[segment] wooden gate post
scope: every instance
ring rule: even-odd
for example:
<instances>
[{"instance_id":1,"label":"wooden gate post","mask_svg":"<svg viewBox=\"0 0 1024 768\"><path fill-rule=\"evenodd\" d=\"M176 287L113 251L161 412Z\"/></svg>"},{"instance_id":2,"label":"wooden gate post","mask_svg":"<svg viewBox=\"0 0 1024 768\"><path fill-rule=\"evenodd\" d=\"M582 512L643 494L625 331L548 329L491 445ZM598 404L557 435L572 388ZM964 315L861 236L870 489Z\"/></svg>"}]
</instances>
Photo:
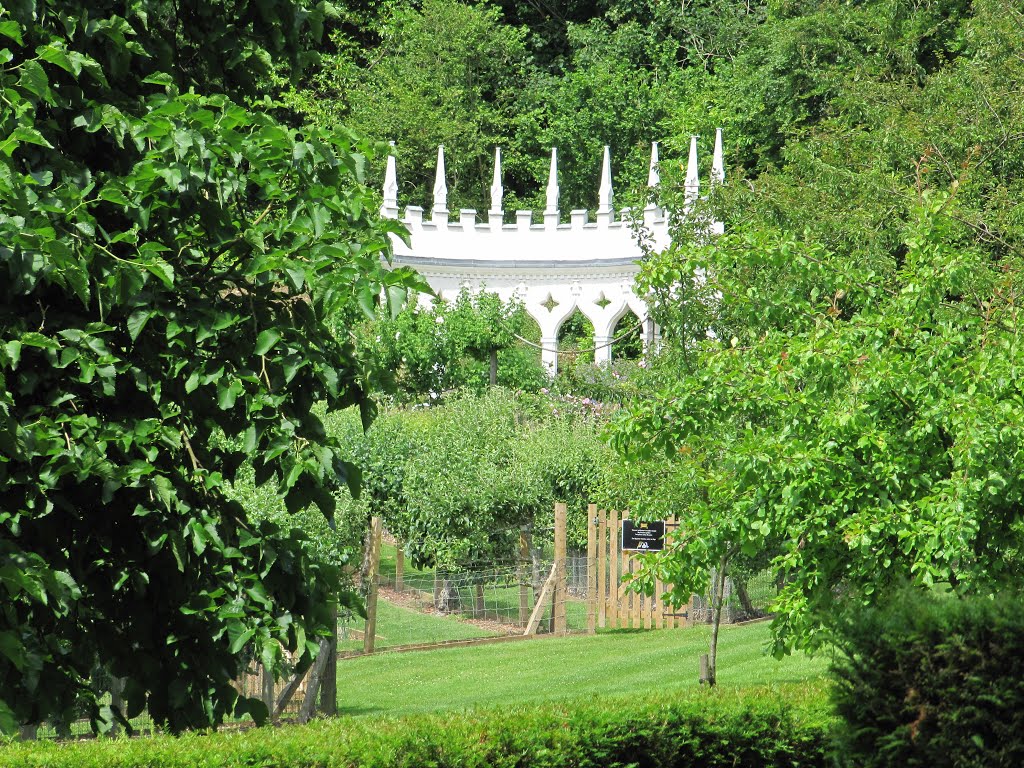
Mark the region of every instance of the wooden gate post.
<instances>
[{"instance_id":1,"label":"wooden gate post","mask_svg":"<svg viewBox=\"0 0 1024 768\"><path fill-rule=\"evenodd\" d=\"M530 565L530 546L527 528L524 526L520 532L520 540L519 563L517 569L517 579L519 583L519 620L524 626L528 623L531 611L528 577L528 572Z\"/></svg>"},{"instance_id":2,"label":"wooden gate post","mask_svg":"<svg viewBox=\"0 0 1024 768\"><path fill-rule=\"evenodd\" d=\"M596 632L597 621L598 591L597 544L598 522L596 504L589 504L588 509L588 542L587 565L587 632L591 634Z\"/></svg>"},{"instance_id":3,"label":"wooden gate post","mask_svg":"<svg viewBox=\"0 0 1024 768\"><path fill-rule=\"evenodd\" d=\"M370 562L367 576L368 580L366 602L366 618L364 636L364 653L370 653L374 652L377 605L379 564L381 549L382 524L380 517L374 516L371 521L371 543Z\"/></svg>"},{"instance_id":4,"label":"wooden gate post","mask_svg":"<svg viewBox=\"0 0 1024 768\"><path fill-rule=\"evenodd\" d=\"M553 632L557 635L563 635L567 633L566 616L566 599L567 595L566 578L566 505L562 503L556 503L555 509L554 555L556 575L553 592Z\"/></svg>"},{"instance_id":5,"label":"wooden gate post","mask_svg":"<svg viewBox=\"0 0 1024 768\"><path fill-rule=\"evenodd\" d=\"M609 594L607 610L608 625L614 629L619 627L620 576L619 571L619 535L620 527L618 514L617 510L610 510L608 524L609 538Z\"/></svg>"}]
</instances>

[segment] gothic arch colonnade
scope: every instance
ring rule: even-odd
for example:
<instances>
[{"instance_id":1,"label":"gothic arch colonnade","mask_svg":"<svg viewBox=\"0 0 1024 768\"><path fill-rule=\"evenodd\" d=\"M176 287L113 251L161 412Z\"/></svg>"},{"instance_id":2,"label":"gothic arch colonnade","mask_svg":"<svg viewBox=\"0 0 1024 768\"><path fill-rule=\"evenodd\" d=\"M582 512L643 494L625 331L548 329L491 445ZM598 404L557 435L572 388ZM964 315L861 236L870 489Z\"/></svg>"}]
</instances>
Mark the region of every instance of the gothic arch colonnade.
<instances>
[{"instance_id":1,"label":"gothic arch colonnade","mask_svg":"<svg viewBox=\"0 0 1024 768\"><path fill-rule=\"evenodd\" d=\"M645 344L657 335L643 299L632 288L642 254L625 214L613 208L610 151L605 146L595 222L590 222L587 210L573 210L565 224L558 209L557 151L553 148L542 224L533 224L533 211L516 211L514 223L506 223L502 207L501 150L496 150L490 209L485 222L478 221L476 210L462 209L453 221L447 207L443 146L439 148L432 209L426 219L421 207L408 206L401 220L410 232L411 247L394 237L394 262L415 268L441 299L454 300L464 287L496 293L504 302L517 297L541 329L542 361L552 375L558 371L558 331L577 307L594 326L595 363L611 361L611 342L617 322L630 311L643 320ZM644 210L643 223L654 249L666 248L670 241L667 212L651 204ZM399 219L397 173L394 156L388 158L381 215ZM691 139L686 181L687 200L695 200L700 191L697 167L697 137ZM720 183L724 178L721 130L716 132L711 181ZM652 188L659 183L657 143L653 144L648 182ZM711 232L721 232L721 224L712 224Z\"/></svg>"}]
</instances>

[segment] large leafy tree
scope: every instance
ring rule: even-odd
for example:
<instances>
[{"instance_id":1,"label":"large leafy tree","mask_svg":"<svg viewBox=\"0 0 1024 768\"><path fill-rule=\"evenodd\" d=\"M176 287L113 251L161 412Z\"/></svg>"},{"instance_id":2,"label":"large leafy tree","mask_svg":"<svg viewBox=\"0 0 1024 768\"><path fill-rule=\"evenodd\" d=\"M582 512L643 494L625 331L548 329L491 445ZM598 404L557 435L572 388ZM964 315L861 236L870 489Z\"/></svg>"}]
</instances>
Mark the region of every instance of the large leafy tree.
<instances>
[{"instance_id":1,"label":"large leafy tree","mask_svg":"<svg viewBox=\"0 0 1024 768\"><path fill-rule=\"evenodd\" d=\"M790 126L770 131L773 147L759 151L758 176L715 193L728 234L707 244L678 236L674 248L647 261L643 279L655 313L670 336L676 374L661 381L656 395L621 414L613 440L629 454L670 457L691 503L673 547L657 564L683 595L736 553L769 554L784 586L776 603L777 650L816 643L847 600L867 601L904 580L961 592L985 593L1019 584L1022 494L1019 466L1022 448L1019 321L1022 230L1015 200L1020 195L1020 152L1008 140L1024 123L1015 83L1020 82L1019 12L996 1L975 3L969 14L956 2L912 10L881 3L825 8L770 21L762 31L777 43L741 56L727 78L756 79L759 59L792 89ZM790 45L828 13L834 32L818 49ZM827 92L791 76L799 62L829 71ZM846 50L846 69L834 68L833 48Z\"/></svg>"},{"instance_id":2,"label":"large leafy tree","mask_svg":"<svg viewBox=\"0 0 1024 768\"><path fill-rule=\"evenodd\" d=\"M0 578L6 593L0 616L0 727L6 730L88 704L94 721L102 721L90 675L97 668L125 681L126 715L147 707L155 721L174 729L215 724L231 713L265 715L257 701L239 700L231 683L247 644L273 666L287 647L302 661L313 653L338 587L338 572L307 554L296 531L253 520L224 491L244 457L252 458L257 483L273 482L292 512L315 503L330 515L334 488L352 477L310 406L321 399L332 409L364 401L350 341L331 334L324 319L354 303L370 308L386 283L408 282L408 274L384 270L389 224L375 220L361 170L371 149L342 132L296 131L243 104L272 64L295 67L324 10L289 0L221 3L153 0L70 2L17 0L0 11L0 525Z\"/></svg>"}]
</instances>

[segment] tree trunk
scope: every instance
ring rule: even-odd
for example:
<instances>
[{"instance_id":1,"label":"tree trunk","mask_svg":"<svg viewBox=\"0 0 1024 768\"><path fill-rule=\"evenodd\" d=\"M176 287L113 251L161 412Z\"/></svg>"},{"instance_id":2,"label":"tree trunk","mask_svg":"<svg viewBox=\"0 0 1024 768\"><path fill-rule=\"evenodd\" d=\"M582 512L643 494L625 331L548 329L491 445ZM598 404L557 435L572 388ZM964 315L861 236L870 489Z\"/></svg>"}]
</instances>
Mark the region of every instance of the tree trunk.
<instances>
[{"instance_id":1,"label":"tree trunk","mask_svg":"<svg viewBox=\"0 0 1024 768\"><path fill-rule=\"evenodd\" d=\"M497 385L498 360L497 351L496 349L492 349L489 354L489 382L492 387Z\"/></svg>"},{"instance_id":2,"label":"tree trunk","mask_svg":"<svg viewBox=\"0 0 1024 768\"><path fill-rule=\"evenodd\" d=\"M717 660L717 646L724 602L724 595L728 555L724 555L722 558L713 580L711 600L712 604L712 633L709 653L708 686L716 686Z\"/></svg>"},{"instance_id":3,"label":"tree trunk","mask_svg":"<svg viewBox=\"0 0 1024 768\"><path fill-rule=\"evenodd\" d=\"M268 716L273 714L275 703L274 697L275 693L275 682L272 670L265 665L261 665L262 669L262 700L268 711Z\"/></svg>"},{"instance_id":4,"label":"tree trunk","mask_svg":"<svg viewBox=\"0 0 1024 768\"><path fill-rule=\"evenodd\" d=\"M453 613L458 611L460 607L460 599L458 591L454 584L452 579L448 578L449 574L445 572L435 571L435 610L441 613Z\"/></svg>"},{"instance_id":5,"label":"tree trunk","mask_svg":"<svg viewBox=\"0 0 1024 768\"><path fill-rule=\"evenodd\" d=\"M123 693L126 680L125 678L112 677L111 682L111 707L117 709L119 713L123 716L125 710ZM115 720L109 732L110 737L117 735L119 728L119 723ZM59 736L63 737L62 733L58 732Z\"/></svg>"},{"instance_id":6,"label":"tree trunk","mask_svg":"<svg viewBox=\"0 0 1024 768\"><path fill-rule=\"evenodd\" d=\"M309 672L309 677L304 698L300 707L298 719L301 724L309 721L315 712L315 706L322 682L328 663L331 659L331 654L329 653L330 641L327 637L321 640L317 657Z\"/></svg>"},{"instance_id":7,"label":"tree trunk","mask_svg":"<svg viewBox=\"0 0 1024 768\"><path fill-rule=\"evenodd\" d=\"M320 691L320 702L319 709L322 714L329 716L337 715L337 634L338 612L336 606L332 611L332 634L327 651L327 658L326 667L321 678Z\"/></svg>"},{"instance_id":8,"label":"tree trunk","mask_svg":"<svg viewBox=\"0 0 1024 768\"><path fill-rule=\"evenodd\" d=\"M746 618L752 618L756 615L754 607L747 592L745 580L734 579L733 584L739 601L743 611L746 615Z\"/></svg>"}]
</instances>

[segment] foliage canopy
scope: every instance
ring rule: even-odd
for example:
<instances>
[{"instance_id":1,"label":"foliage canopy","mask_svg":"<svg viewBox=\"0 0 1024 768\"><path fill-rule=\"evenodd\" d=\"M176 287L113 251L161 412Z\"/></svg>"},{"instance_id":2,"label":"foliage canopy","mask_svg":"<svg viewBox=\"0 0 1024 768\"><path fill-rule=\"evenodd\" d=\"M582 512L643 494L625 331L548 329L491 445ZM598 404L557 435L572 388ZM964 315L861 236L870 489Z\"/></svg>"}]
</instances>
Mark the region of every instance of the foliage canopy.
<instances>
[{"instance_id":1,"label":"foliage canopy","mask_svg":"<svg viewBox=\"0 0 1024 768\"><path fill-rule=\"evenodd\" d=\"M272 667L287 647L308 661L338 588L338 570L308 555L297 532L254 520L225 491L244 457L253 459L257 483L275 481L291 512L315 503L331 515L334 488L355 477L310 407L322 399L331 409L365 402L350 341L329 333L324 318L357 304L371 310L383 285L413 283L408 273L383 269L391 224L376 221L362 174L373 147L341 131L295 130L242 103L274 61L297 66L325 11L288 0L213 4L202 2L61 3L17 1L0 10L0 388L0 578L8 596L0 615L0 727L6 730L86 705L97 727L110 723L88 681L95 667L125 679L126 716L147 707L155 721L174 729L214 725L230 714L266 715L260 702L239 699L232 685L247 643Z\"/></svg>"}]
</instances>

